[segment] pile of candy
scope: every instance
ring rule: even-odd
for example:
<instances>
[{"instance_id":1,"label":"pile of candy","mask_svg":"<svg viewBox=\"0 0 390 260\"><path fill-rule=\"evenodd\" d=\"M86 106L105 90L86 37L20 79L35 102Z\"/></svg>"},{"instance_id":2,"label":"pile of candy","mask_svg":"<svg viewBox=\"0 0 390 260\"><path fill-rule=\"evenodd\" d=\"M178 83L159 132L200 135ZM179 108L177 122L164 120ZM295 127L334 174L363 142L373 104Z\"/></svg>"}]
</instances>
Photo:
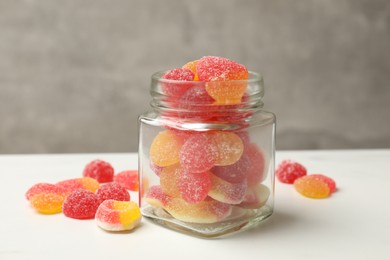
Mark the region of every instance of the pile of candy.
<instances>
[{"instance_id":1,"label":"pile of candy","mask_svg":"<svg viewBox=\"0 0 390 260\"><path fill-rule=\"evenodd\" d=\"M307 175L307 171L305 167L299 163L289 160L283 160L276 170L276 176L280 182L290 184L294 184L296 191L306 197L319 199L329 197L336 189L336 184L334 180L322 174L313 174Z\"/></svg>"},{"instance_id":2,"label":"pile of candy","mask_svg":"<svg viewBox=\"0 0 390 260\"><path fill-rule=\"evenodd\" d=\"M164 209L176 219L187 222L202 223L213 223L227 218L234 209L256 209L262 207L266 202L270 194L269 188L262 183L267 176L268 160L259 145L253 142L244 126L237 130L209 130L199 131L185 130L165 125L163 130L157 133L148 149L151 169L159 178L159 184L151 187L146 195L146 200L152 207ZM162 77L162 94L170 107L175 108L176 113L171 111L165 114L167 122L180 125L182 119L195 119L199 122L217 121L230 122L243 124L248 113L244 113L238 109L246 99L245 93L247 88L248 70L242 65L222 57L207 56L198 60L187 63L181 68L175 68L165 73Z\"/></svg>"},{"instance_id":3,"label":"pile of candy","mask_svg":"<svg viewBox=\"0 0 390 260\"><path fill-rule=\"evenodd\" d=\"M39 183L32 186L26 193L26 197L30 202L33 208L39 212L45 214L53 214L63 212L65 216L76 219L91 219L95 218L97 225L106 230L111 231L117 231L130 230L137 226L141 219L140 209L136 203L130 201L130 195L129 191L138 191L138 171L124 171L114 175L114 169L109 163L101 160L95 160L86 165L83 173L83 177L65 180L59 182L55 184L43 183Z\"/></svg>"}]
</instances>

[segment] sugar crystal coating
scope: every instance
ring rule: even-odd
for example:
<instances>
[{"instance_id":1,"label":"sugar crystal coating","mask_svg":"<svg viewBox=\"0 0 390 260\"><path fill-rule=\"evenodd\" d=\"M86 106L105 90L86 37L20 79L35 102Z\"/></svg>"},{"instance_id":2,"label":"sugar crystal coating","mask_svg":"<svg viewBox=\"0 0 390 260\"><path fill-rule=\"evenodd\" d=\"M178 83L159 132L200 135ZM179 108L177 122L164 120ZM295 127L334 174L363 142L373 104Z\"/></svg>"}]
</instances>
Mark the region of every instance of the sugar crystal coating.
<instances>
[{"instance_id":1,"label":"sugar crystal coating","mask_svg":"<svg viewBox=\"0 0 390 260\"><path fill-rule=\"evenodd\" d=\"M305 167L301 164L300 163L289 160L283 160L279 165L276 170L275 174L279 181L283 183L292 184L297 179L303 176L307 175L307 171Z\"/></svg>"},{"instance_id":2,"label":"sugar crystal coating","mask_svg":"<svg viewBox=\"0 0 390 260\"><path fill-rule=\"evenodd\" d=\"M236 206L249 209L254 209L262 207L267 201L271 193L268 187L262 184L257 184L257 185L250 187L247 188L243 201L239 204Z\"/></svg>"},{"instance_id":3,"label":"sugar crystal coating","mask_svg":"<svg viewBox=\"0 0 390 260\"><path fill-rule=\"evenodd\" d=\"M207 172L193 173L184 171L179 177L179 189L181 197L188 203L197 203L205 199L210 191L211 185L210 174Z\"/></svg>"},{"instance_id":4,"label":"sugar crystal coating","mask_svg":"<svg viewBox=\"0 0 390 260\"><path fill-rule=\"evenodd\" d=\"M151 170L158 176L160 176L161 173L164 168L165 167L162 167L158 166L151 161L150 160L150 164L149 165Z\"/></svg>"},{"instance_id":5,"label":"sugar crystal coating","mask_svg":"<svg viewBox=\"0 0 390 260\"><path fill-rule=\"evenodd\" d=\"M249 143L245 148L245 152L244 150L245 155L249 157L250 161L250 167L248 172L247 179L248 186L252 186L257 184L263 181L266 177L266 166L267 160L266 162L265 156L262 150L254 143Z\"/></svg>"},{"instance_id":6,"label":"sugar crystal coating","mask_svg":"<svg viewBox=\"0 0 390 260\"><path fill-rule=\"evenodd\" d=\"M170 197L164 193L161 187L162 186L156 185L155 186L151 186L148 190L145 197L145 200L151 205L158 208L166 206L171 197Z\"/></svg>"},{"instance_id":7,"label":"sugar crystal coating","mask_svg":"<svg viewBox=\"0 0 390 260\"><path fill-rule=\"evenodd\" d=\"M193 60L195 61L191 61L182 66L182 68L189 69L194 75L194 79L192 80L197 81L199 80L198 77L196 69L198 61L199 60Z\"/></svg>"},{"instance_id":8,"label":"sugar crystal coating","mask_svg":"<svg viewBox=\"0 0 390 260\"><path fill-rule=\"evenodd\" d=\"M64 215L70 218L81 219L90 219L94 218L96 211L99 206L101 202L96 194L82 189L77 189L72 192L65 200L63 204L63 211Z\"/></svg>"},{"instance_id":9,"label":"sugar crystal coating","mask_svg":"<svg viewBox=\"0 0 390 260\"><path fill-rule=\"evenodd\" d=\"M216 166L211 169L211 172L215 175L224 180L233 183L239 183L245 181L247 177L248 173L252 166L252 162L250 157L246 154L244 153L238 161L230 165L224 166Z\"/></svg>"},{"instance_id":10,"label":"sugar crystal coating","mask_svg":"<svg viewBox=\"0 0 390 260\"><path fill-rule=\"evenodd\" d=\"M173 165L179 162L179 156L180 150L182 143L182 139L174 134L172 131L166 130L161 132L153 139L150 149L150 158L153 164L162 167Z\"/></svg>"},{"instance_id":11,"label":"sugar crystal coating","mask_svg":"<svg viewBox=\"0 0 390 260\"><path fill-rule=\"evenodd\" d=\"M168 195L171 196L176 197L180 197L179 183L179 179L180 177L183 173L183 168L178 164L164 168L160 175L160 184L163 192Z\"/></svg>"},{"instance_id":12,"label":"sugar crystal coating","mask_svg":"<svg viewBox=\"0 0 390 260\"><path fill-rule=\"evenodd\" d=\"M212 142L215 146L216 152L216 158L215 165L220 166L230 165L236 163L240 158L244 150L244 146L241 138L234 133L230 132L218 131L212 132Z\"/></svg>"},{"instance_id":13,"label":"sugar crystal coating","mask_svg":"<svg viewBox=\"0 0 390 260\"><path fill-rule=\"evenodd\" d=\"M98 208L95 216L95 220L98 226L103 229L109 231L120 231L131 230L135 228L140 222L142 217L138 205L133 202L127 201L105 200Z\"/></svg>"},{"instance_id":14,"label":"sugar crystal coating","mask_svg":"<svg viewBox=\"0 0 390 260\"><path fill-rule=\"evenodd\" d=\"M56 184L58 186L62 188L69 194L73 191L77 189L82 189L87 190L93 192L95 192L100 186L99 182L95 179L88 177L83 177L81 178L75 178L61 181Z\"/></svg>"},{"instance_id":15,"label":"sugar crystal coating","mask_svg":"<svg viewBox=\"0 0 390 260\"><path fill-rule=\"evenodd\" d=\"M331 193L333 193L336 189L336 182L331 178L322 174L310 174L311 177L314 177L324 182L329 186L330 192Z\"/></svg>"},{"instance_id":16,"label":"sugar crystal coating","mask_svg":"<svg viewBox=\"0 0 390 260\"><path fill-rule=\"evenodd\" d=\"M66 190L61 187L60 186L48 183L38 183L29 188L25 195L28 201L29 199L35 195L42 193L50 193L61 194L65 195L66 194Z\"/></svg>"},{"instance_id":17,"label":"sugar crystal coating","mask_svg":"<svg viewBox=\"0 0 390 260\"><path fill-rule=\"evenodd\" d=\"M114 182L119 184L123 186L125 188L132 191L137 191L139 190L138 175L138 170L127 170L118 173L114 175Z\"/></svg>"},{"instance_id":18,"label":"sugar crystal coating","mask_svg":"<svg viewBox=\"0 0 390 260\"><path fill-rule=\"evenodd\" d=\"M102 183L109 182L113 181L114 171L114 170L110 163L107 162L102 160L93 160L85 166L83 173L83 177L88 177L96 179L99 183Z\"/></svg>"},{"instance_id":19,"label":"sugar crystal coating","mask_svg":"<svg viewBox=\"0 0 390 260\"><path fill-rule=\"evenodd\" d=\"M306 197L319 199L328 197L330 194L330 189L328 184L322 180L321 180L315 176L308 175L299 178L295 180L294 185L296 191Z\"/></svg>"},{"instance_id":20,"label":"sugar crystal coating","mask_svg":"<svg viewBox=\"0 0 390 260\"><path fill-rule=\"evenodd\" d=\"M64 202L66 196L62 193L58 194L60 193L42 192L44 193L39 193L34 195L29 198L30 202L33 208L39 212L45 214L51 214L60 213L62 210L62 206Z\"/></svg>"},{"instance_id":21,"label":"sugar crystal coating","mask_svg":"<svg viewBox=\"0 0 390 260\"><path fill-rule=\"evenodd\" d=\"M218 177L213 174L210 174L211 186L210 190L208 194L211 198L224 203L233 204L238 204L242 202L244 198L246 192L247 186L246 181L239 183L231 183L224 180Z\"/></svg>"},{"instance_id":22,"label":"sugar crystal coating","mask_svg":"<svg viewBox=\"0 0 390 260\"><path fill-rule=\"evenodd\" d=\"M109 183L101 186L96 192L96 194L101 202L111 199L121 201L129 201L130 199L130 195L128 191L121 185L117 183L113 182L114 183Z\"/></svg>"},{"instance_id":23,"label":"sugar crystal coating","mask_svg":"<svg viewBox=\"0 0 390 260\"><path fill-rule=\"evenodd\" d=\"M186 92L192 85L193 84L183 83L183 81L193 81L194 79L194 73L190 70L186 68L176 68L171 70L170 70L163 75L162 78L165 79L179 81L177 82L164 82L162 85L163 91L165 96L169 98L178 98Z\"/></svg>"}]
</instances>

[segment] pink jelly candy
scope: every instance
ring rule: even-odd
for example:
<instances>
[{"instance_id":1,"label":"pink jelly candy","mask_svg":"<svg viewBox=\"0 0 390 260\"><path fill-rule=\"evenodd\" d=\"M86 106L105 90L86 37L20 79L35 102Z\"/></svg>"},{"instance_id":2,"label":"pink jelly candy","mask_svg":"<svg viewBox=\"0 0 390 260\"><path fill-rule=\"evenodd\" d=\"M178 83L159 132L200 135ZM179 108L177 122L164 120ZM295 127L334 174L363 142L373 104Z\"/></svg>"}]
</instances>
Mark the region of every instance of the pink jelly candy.
<instances>
[{"instance_id":1,"label":"pink jelly candy","mask_svg":"<svg viewBox=\"0 0 390 260\"><path fill-rule=\"evenodd\" d=\"M107 162L100 160L94 160L86 165L83 172L83 176L86 177L94 178L95 179L100 183L110 182L113 181L114 171L113 167Z\"/></svg>"},{"instance_id":2,"label":"pink jelly candy","mask_svg":"<svg viewBox=\"0 0 390 260\"><path fill-rule=\"evenodd\" d=\"M155 207L164 207L168 202L171 198L171 197L165 194L162 189L161 186L157 185L153 186L151 186L148 190L145 197L146 197L146 201L151 205Z\"/></svg>"},{"instance_id":3,"label":"pink jelly candy","mask_svg":"<svg viewBox=\"0 0 390 260\"><path fill-rule=\"evenodd\" d=\"M75 178L62 181L58 182L56 185L62 188L69 194L73 191L77 189L82 189L87 190L93 192L95 192L100 186L99 182L95 179L88 177L83 177L81 178Z\"/></svg>"},{"instance_id":4,"label":"pink jelly candy","mask_svg":"<svg viewBox=\"0 0 390 260\"><path fill-rule=\"evenodd\" d=\"M210 191L211 185L210 174L207 172L195 173L187 172L183 172L179 178L179 189L181 197L188 203L197 203L205 199Z\"/></svg>"},{"instance_id":5,"label":"pink jelly candy","mask_svg":"<svg viewBox=\"0 0 390 260\"><path fill-rule=\"evenodd\" d=\"M161 172L163 171L164 167L159 166L155 164L151 161L150 162L150 169L158 176L160 176Z\"/></svg>"},{"instance_id":6,"label":"pink jelly candy","mask_svg":"<svg viewBox=\"0 0 390 260\"><path fill-rule=\"evenodd\" d=\"M214 102L214 100L207 92L205 88L204 84L198 83L184 93L179 100L179 109L180 107L179 113L180 117L185 118L199 119L206 120L210 118L215 114L211 111L211 106Z\"/></svg>"},{"instance_id":7,"label":"pink jelly candy","mask_svg":"<svg viewBox=\"0 0 390 260\"><path fill-rule=\"evenodd\" d=\"M195 173L204 172L212 168L216 160L216 149L211 140L208 134L199 133L201 134L196 134L187 139L181 148L180 153L180 162L182 166L186 171Z\"/></svg>"},{"instance_id":8,"label":"pink jelly candy","mask_svg":"<svg viewBox=\"0 0 390 260\"><path fill-rule=\"evenodd\" d=\"M80 219L90 219L94 218L96 212L101 202L97 195L89 191L79 189L72 192L65 200L63 206L63 211L64 215L71 218Z\"/></svg>"},{"instance_id":9,"label":"pink jelly candy","mask_svg":"<svg viewBox=\"0 0 390 260\"><path fill-rule=\"evenodd\" d=\"M218 177L213 174L210 174L211 186L210 190L208 194L211 198L224 203L233 204L237 204L241 203L244 199L247 187L246 181L239 183L231 183L224 180Z\"/></svg>"},{"instance_id":10,"label":"pink jelly candy","mask_svg":"<svg viewBox=\"0 0 390 260\"><path fill-rule=\"evenodd\" d=\"M244 153L239 160L235 163L230 165L224 166L216 166L211 169L211 172L215 175L224 180L233 183L237 183L245 181L247 177L248 173L252 166L252 162L250 158L247 154Z\"/></svg>"},{"instance_id":11,"label":"pink jelly candy","mask_svg":"<svg viewBox=\"0 0 390 260\"><path fill-rule=\"evenodd\" d=\"M61 194L66 195L66 190L61 187L57 185L46 183L38 183L34 185L26 192L26 194L25 195L28 201L29 199L35 195L43 193L50 193Z\"/></svg>"},{"instance_id":12,"label":"pink jelly candy","mask_svg":"<svg viewBox=\"0 0 390 260\"><path fill-rule=\"evenodd\" d=\"M108 184L103 185L97 190L96 194L101 202L102 202L109 199L120 201L129 201L130 199L130 195L128 191L121 185L117 183L113 182Z\"/></svg>"},{"instance_id":13,"label":"pink jelly candy","mask_svg":"<svg viewBox=\"0 0 390 260\"><path fill-rule=\"evenodd\" d=\"M265 172L266 168L266 161L265 156L261 149L254 143L250 143L252 144L248 144L245 148L245 153L250 159L250 168L248 172L247 179L248 186L252 186L257 184L264 180L266 176Z\"/></svg>"},{"instance_id":14,"label":"pink jelly candy","mask_svg":"<svg viewBox=\"0 0 390 260\"><path fill-rule=\"evenodd\" d=\"M164 79L178 81L180 82L165 82L162 84L162 88L165 95L170 98L178 98L186 92L192 85L193 84L183 83L183 81L193 81L194 79L194 74L191 70L184 68L177 68L170 70L163 75L162 78Z\"/></svg>"},{"instance_id":15,"label":"pink jelly candy","mask_svg":"<svg viewBox=\"0 0 390 260\"><path fill-rule=\"evenodd\" d=\"M123 186L125 188L132 191L137 191L139 190L138 175L138 171L136 170L128 170L117 173L114 177L114 182L119 184Z\"/></svg>"},{"instance_id":16,"label":"pink jelly candy","mask_svg":"<svg viewBox=\"0 0 390 260\"><path fill-rule=\"evenodd\" d=\"M279 165L276 170L276 176L280 182L290 184L294 183L294 181L300 177L305 176L307 175L307 171L305 167L301 164L300 163L289 160L284 160Z\"/></svg>"}]
</instances>

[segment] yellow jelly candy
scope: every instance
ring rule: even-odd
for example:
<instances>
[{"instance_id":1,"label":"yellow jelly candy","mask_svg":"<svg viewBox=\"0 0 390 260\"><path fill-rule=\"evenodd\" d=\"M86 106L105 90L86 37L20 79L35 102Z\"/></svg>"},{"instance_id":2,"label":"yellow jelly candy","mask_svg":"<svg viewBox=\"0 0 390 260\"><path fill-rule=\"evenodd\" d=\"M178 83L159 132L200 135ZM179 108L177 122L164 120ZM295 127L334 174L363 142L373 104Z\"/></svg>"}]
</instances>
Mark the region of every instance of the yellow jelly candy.
<instances>
[{"instance_id":1,"label":"yellow jelly candy","mask_svg":"<svg viewBox=\"0 0 390 260\"><path fill-rule=\"evenodd\" d=\"M151 145L150 150L150 160L156 165L162 167L173 165L179 162L179 156L180 150L182 143L181 139L177 136L171 131L166 130L159 133L154 139Z\"/></svg>"},{"instance_id":2,"label":"yellow jelly candy","mask_svg":"<svg viewBox=\"0 0 390 260\"><path fill-rule=\"evenodd\" d=\"M301 177L295 180L294 185L295 189L301 194L306 197L319 199L328 197L330 194L330 189L328 184L322 180L314 176L309 175L307 176Z\"/></svg>"}]
</instances>

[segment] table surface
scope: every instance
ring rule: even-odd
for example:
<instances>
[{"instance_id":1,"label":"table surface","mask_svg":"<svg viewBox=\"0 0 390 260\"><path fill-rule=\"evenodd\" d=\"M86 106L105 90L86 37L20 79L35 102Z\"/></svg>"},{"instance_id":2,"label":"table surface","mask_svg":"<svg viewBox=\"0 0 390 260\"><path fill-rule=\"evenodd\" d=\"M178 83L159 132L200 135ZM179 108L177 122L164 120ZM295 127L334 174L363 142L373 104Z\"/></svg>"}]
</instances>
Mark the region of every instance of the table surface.
<instances>
[{"instance_id":1,"label":"table surface","mask_svg":"<svg viewBox=\"0 0 390 260\"><path fill-rule=\"evenodd\" d=\"M172 259L337 259L390 259L390 252L388 248L390 241L390 150L380 150L291 151L277 151L276 156L276 164L285 159L295 160L305 165L310 173L323 173L333 178L338 183L338 190L330 198L319 200L306 198L298 194L291 185L283 184L276 181L275 196L275 212L270 218L254 229L217 239L204 239L193 237L158 226L145 219L135 231L124 233L110 233L98 228L93 220L77 220L66 217L62 214L50 215L40 215L32 209L24 196L27 189L37 182L55 182L65 179L80 177L84 165L90 161L97 158L109 161L116 170L137 169L137 154L131 154L4 155L0 155L0 259L82 259L149 259L155 258Z\"/></svg>"}]
</instances>

